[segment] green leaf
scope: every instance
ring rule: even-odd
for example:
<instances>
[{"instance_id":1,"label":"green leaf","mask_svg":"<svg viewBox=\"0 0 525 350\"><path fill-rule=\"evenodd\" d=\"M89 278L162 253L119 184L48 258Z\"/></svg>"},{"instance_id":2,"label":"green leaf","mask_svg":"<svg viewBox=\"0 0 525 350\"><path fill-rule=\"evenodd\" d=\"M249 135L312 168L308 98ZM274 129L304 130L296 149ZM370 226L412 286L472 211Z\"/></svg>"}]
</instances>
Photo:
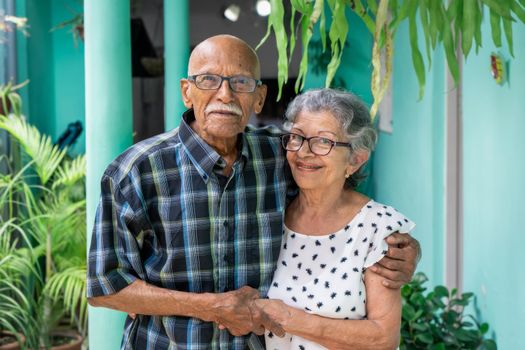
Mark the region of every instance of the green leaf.
<instances>
[{"instance_id":1,"label":"green leaf","mask_svg":"<svg viewBox=\"0 0 525 350\"><path fill-rule=\"evenodd\" d=\"M447 288L443 286L436 286L434 289L434 294L435 292L436 297L441 298L445 297L447 298L449 297L449 293Z\"/></svg>"},{"instance_id":2,"label":"green leaf","mask_svg":"<svg viewBox=\"0 0 525 350\"><path fill-rule=\"evenodd\" d=\"M462 37L462 51L466 59L471 48L475 30L476 20L476 16L477 0L463 0L463 14Z\"/></svg>"},{"instance_id":3,"label":"green leaf","mask_svg":"<svg viewBox=\"0 0 525 350\"><path fill-rule=\"evenodd\" d=\"M425 85L425 68L422 56L418 46L417 29L415 17L415 13L409 17L409 24L410 42L412 54L412 58L413 66L415 70L418 79L419 85L419 95L418 99L420 100L423 98Z\"/></svg>"},{"instance_id":4,"label":"green leaf","mask_svg":"<svg viewBox=\"0 0 525 350\"><path fill-rule=\"evenodd\" d=\"M496 47L500 47L502 46L501 37L501 16L497 14L494 10L490 9L490 21L492 37L494 43Z\"/></svg>"},{"instance_id":5,"label":"green leaf","mask_svg":"<svg viewBox=\"0 0 525 350\"><path fill-rule=\"evenodd\" d=\"M431 334L429 333L420 333L416 335L416 339L426 344L432 344L434 340Z\"/></svg>"},{"instance_id":6,"label":"green leaf","mask_svg":"<svg viewBox=\"0 0 525 350\"><path fill-rule=\"evenodd\" d=\"M522 6L515 1L513 0L511 1L510 2L511 8L512 10L520 20L523 23L525 23L525 10L521 7Z\"/></svg>"},{"instance_id":7,"label":"green leaf","mask_svg":"<svg viewBox=\"0 0 525 350\"><path fill-rule=\"evenodd\" d=\"M507 40L509 51L512 57L514 57L513 44L513 38L512 21L504 17L502 17L504 32L505 32L505 36Z\"/></svg>"}]
</instances>

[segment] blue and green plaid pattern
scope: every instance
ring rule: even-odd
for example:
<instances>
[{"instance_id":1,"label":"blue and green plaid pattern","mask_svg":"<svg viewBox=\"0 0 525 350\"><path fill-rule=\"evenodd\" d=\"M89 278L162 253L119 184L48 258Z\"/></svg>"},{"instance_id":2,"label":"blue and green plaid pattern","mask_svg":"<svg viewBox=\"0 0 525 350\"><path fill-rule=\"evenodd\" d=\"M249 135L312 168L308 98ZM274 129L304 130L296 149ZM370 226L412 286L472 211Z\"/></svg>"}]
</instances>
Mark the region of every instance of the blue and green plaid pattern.
<instances>
[{"instance_id":1,"label":"blue and green plaid pattern","mask_svg":"<svg viewBox=\"0 0 525 350\"><path fill-rule=\"evenodd\" d=\"M162 288L198 293L231 291L246 285L257 288L264 297L270 285L280 246L288 177L284 173L285 155L280 146L277 129L249 129L242 135L240 156L227 183L222 188L213 169L223 162L219 155L188 126L194 118L193 113L188 111L178 129L138 143L119 156L106 170L101 181L101 197L98 207L89 253L87 287L89 297L116 293L137 279ZM186 317L159 317L139 315L135 320L127 318L122 349L263 349L261 338L254 335L235 337L207 322Z\"/></svg>"}]
</instances>

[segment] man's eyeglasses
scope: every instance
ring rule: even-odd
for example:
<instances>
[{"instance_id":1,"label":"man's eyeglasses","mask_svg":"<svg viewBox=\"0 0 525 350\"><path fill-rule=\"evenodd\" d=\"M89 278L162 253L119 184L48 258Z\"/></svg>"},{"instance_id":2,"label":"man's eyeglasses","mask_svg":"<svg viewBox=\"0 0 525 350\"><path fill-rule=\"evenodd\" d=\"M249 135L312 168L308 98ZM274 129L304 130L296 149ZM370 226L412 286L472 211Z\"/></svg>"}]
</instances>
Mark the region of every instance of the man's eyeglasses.
<instances>
[{"instance_id":1,"label":"man's eyeglasses","mask_svg":"<svg viewBox=\"0 0 525 350\"><path fill-rule=\"evenodd\" d=\"M309 148L312 153L316 155L323 156L329 154L333 147L340 146L345 147L352 148L351 143L338 142L331 140L327 138L316 136L307 138L298 134L288 133L281 136L282 147L288 151L295 152L299 151L302 146L304 141L306 140L308 144Z\"/></svg>"},{"instance_id":2,"label":"man's eyeglasses","mask_svg":"<svg viewBox=\"0 0 525 350\"><path fill-rule=\"evenodd\" d=\"M187 80L194 82L197 88L204 90L215 90L219 89L222 84L224 80L228 81L229 86L232 91L240 93L249 93L254 92L256 88L262 84L262 81L249 77L244 76L240 76L226 77L218 75L212 74L200 74L188 76Z\"/></svg>"}]
</instances>

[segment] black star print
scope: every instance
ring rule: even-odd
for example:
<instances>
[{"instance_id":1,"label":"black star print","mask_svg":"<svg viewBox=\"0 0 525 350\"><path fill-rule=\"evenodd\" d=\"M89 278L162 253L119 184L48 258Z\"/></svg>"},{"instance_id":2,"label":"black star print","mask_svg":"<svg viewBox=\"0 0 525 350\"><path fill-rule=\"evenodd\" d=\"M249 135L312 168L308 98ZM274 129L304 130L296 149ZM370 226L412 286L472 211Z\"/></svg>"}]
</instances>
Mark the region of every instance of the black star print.
<instances>
[{"instance_id":1,"label":"black star print","mask_svg":"<svg viewBox=\"0 0 525 350\"><path fill-rule=\"evenodd\" d=\"M287 245L288 244L284 243L283 248L285 251L287 249Z\"/></svg>"},{"instance_id":2,"label":"black star print","mask_svg":"<svg viewBox=\"0 0 525 350\"><path fill-rule=\"evenodd\" d=\"M355 306L351 308L351 311L354 312L356 311L356 307Z\"/></svg>"},{"instance_id":3,"label":"black star print","mask_svg":"<svg viewBox=\"0 0 525 350\"><path fill-rule=\"evenodd\" d=\"M340 261L342 263L346 261L347 261L347 257L343 257Z\"/></svg>"},{"instance_id":4,"label":"black star print","mask_svg":"<svg viewBox=\"0 0 525 350\"><path fill-rule=\"evenodd\" d=\"M323 270L326 266L326 264L320 264L320 266Z\"/></svg>"},{"instance_id":5,"label":"black star print","mask_svg":"<svg viewBox=\"0 0 525 350\"><path fill-rule=\"evenodd\" d=\"M337 268L335 267L331 269L331 273L335 273L337 270Z\"/></svg>"},{"instance_id":6,"label":"black star print","mask_svg":"<svg viewBox=\"0 0 525 350\"><path fill-rule=\"evenodd\" d=\"M297 299L294 295L291 299L295 302L297 302Z\"/></svg>"},{"instance_id":7,"label":"black star print","mask_svg":"<svg viewBox=\"0 0 525 350\"><path fill-rule=\"evenodd\" d=\"M298 269L301 269L302 265L302 263L298 263L297 266Z\"/></svg>"},{"instance_id":8,"label":"black star print","mask_svg":"<svg viewBox=\"0 0 525 350\"><path fill-rule=\"evenodd\" d=\"M358 226L359 228L363 227L363 223L359 223Z\"/></svg>"},{"instance_id":9,"label":"black star print","mask_svg":"<svg viewBox=\"0 0 525 350\"><path fill-rule=\"evenodd\" d=\"M336 248L334 247L332 247L330 248L332 253L335 253Z\"/></svg>"},{"instance_id":10,"label":"black star print","mask_svg":"<svg viewBox=\"0 0 525 350\"><path fill-rule=\"evenodd\" d=\"M313 299L314 297L314 295L313 294L309 294L307 297L310 299Z\"/></svg>"},{"instance_id":11,"label":"black star print","mask_svg":"<svg viewBox=\"0 0 525 350\"><path fill-rule=\"evenodd\" d=\"M274 281L273 286L277 288L278 287L278 283L276 281L275 283Z\"/></svg>"},{"instance_id":12,"label":"black star print","mask_svg":"<svg viewBox=\"0 0 525 350\"><path fill-rule=\"evenodd\" d=\"M345 280L348 278L347 272L346 274L345 272L342 276L342 279Z\"/></svg>"},{"instance_id":13,"label":"black star print","mask_svg":"<svg viewBox=\"0 0 525 350\"><path fill-rule=\"evenodd\" d=\"M354 267L353 270L355 272L359 272L359 269L356 267Z\"/></svg>"},{"instance_id":14,"label":"black star print","mask_svg":"<svg viewBox=\"0 0 525 350\"><path fill-rule=\"evenodd\" d=\"M298 276L293 275L292 278L294 280L298 280Z\"/></svg>"},{"instance_id":15,"label":"black star print","mask_svg":"<svg viewBox=\"0 0 525 350\"><path fill-rule=\"evenodd\" d=\"M348 244L352 242L353 240L353 238L349 238L346 243Z\"/></svg>"},{"instance_id":16,"label":"black star print","mask_svg":"<svg viewBox=\"0 0 525 350\"><path fill-rule=\"evenodd\" d=\"M390 217L393 215L389 212L386 212L385 214Z\"/></svg>"},{"instance_id":17,"label":"black star print","mask_svg":"<svg viewBox=\"0 0 525 350\"><path fill-rule=\"evenodd\" d=\"M282 265L287 266L287 264L283 259L282 264Z\"/></svg>"},{"instance_id":18,"label":"black star print","mask_svg":"<svg viewBox=\"0 0 525 350\"><path fill-rule=\"evenodd\" d=\"M318 240L316 240L315 243L316 246L321 246L321 242Z\"/></svg>"},{"instance_id":19,"label":"black star print","mask_svg":"<svg viewBox=\"0 0 525 350\"><path fill-rule=\"evenodd\" d=\"M289 236L293 239L294 239L296 235L294 234L296 233L294 233Z\"/></svg>"},{"instance_id":20,"label":"black star print","mask_svg":"<svg viewBox=\"0 0 525 350\"><path fill-rule=\"evenodd\" d=\"M318 254L314 254L312 257L312 260L315 261L318 256Z\"/></svg>"},{"instance_id":21,"label":"black star print","mask_svg":"<svg viewBox=\"0 0 525 350\"><path fill-rule=\"evenodd\" d=\"M292 258L294 258L298 257L298 254L297 253L293 253L292 256Z\"/></svg>"},{"instance_id":22,"label":"black star print","mask_svg":"<svg viewBox=\"0 0 525 350\"><path fill-rule=\"evenodd\" d=\"M366 236L362 241L363 243L367 242L368 238Z\"/></svg>"},{"instance_id":23,"label":"black star print","mask_svg":"<svg viewBox=\"0 0 525 350\"><path fill-rule=\"evenodd\" d=\"M341 308L342 307L338 306L335 311L336 312L340 312Z\"/></svg>"},{"instance_id":24,"label":"black star print","mask_svg":"<svg viewBox=\"0 0 525 350\"><path fill-rule=\"evenodd\" d=\"M385 228L388 230L392 230L392 226L389 225Z\"/></svg>"},{"instance_id":25,"label":"black star print","mask_svg":"<svg viewBox=\"0 0 525 350\"><path fill-rule=\"evenodd\" d=\"M317 305L318 308L320 308L324 305L323 304L322 302L318 302Z\"/></svg>"},{"instance_id":26,"label":"black star print","mask_svg":"<svg viewBox=\"0 0 525 350\"><path fill-rule=\"evenodd\" d=\"M359 251L356 249L354 252L354 256L358 256L359 255Z\"/></svg>"},{"instance_id":27,"label":"black star print","mask_svg":"<svg viewBox=\"0 0 525 350\"><path fill-rule=\"evenodd\" d=\"M307 289L304 285L302 288L303 293L304 291L305 293Z\"/></svg>"},{"instance_id":28,"label":"black star print","mask_svg":"<svg viewBox=\"0 0 525 350\"><path fill-rule=\"evenodd\" d=\"M351 226L347 225L345 227L345 231L347 231L350 227Z\"/></svg>"},{"instance_id":29,"label":"black star print","mask_svg":"<svg viewBox=\"0 0 525 350\"><path fill-rule=\"evenodd\" d=\"M325 288L329 289L330 287L330 285L328 281L325 281Z\"/></svg>"},{"instance_id":30,"label":"black star print","mask_svg":"<svg viewBox=\"0 0 525 350\"><path fill-rule=\"evenodd\" d=\"M334 292L331 294L331 298L334 299L335 298L337 294Z\"/></svg>"},{"instance_id":31,"label":"black star print","mask_svg":"<svg viewBox=\"0 0 525 350\"><path fill-rule=\"evenodd\" d=\"M307 268L306 271L309 275L312 275L312 270L309 268Z\"/></svg>"},{"instance_id":32,"label":"black star print","mask_svg":"<svg viewBox=\"0 0 525 350\"><path fill-rule=\"evenodd\" d=\"M291 287L287 287L286 290L288 291L292 291L292 288Z\"/></svg>"},{"instance_id":33,"label":"black star print","mask_svg":"<svg viewBox=\"0 0 525 350\"><path fill-rule=\"evenodd\" d=\"M397 223L400 227L401 226L403 225L401 221L397 221Z\"/></svg>"},{"instance_id":34,"label":"black star print","mask_svg":"<svg viewBox=\"0 0 525 350\"><path fill-rule=\"evenodd\" d=\"M351 294L352 293L348 290L345 291L345 296L350 296Z\"/></svg>"},{"instance_id":35,"label":"black star print","mask_svg":"<svg viewBox=\"0 0 525 350\"><path fill-rule=\"evenodd\" d=\"M382 217L382 213L378 212L377 215L380 217Z\"/></svg>"},{"instance_id":36,"label":"black star print","mask_svg":"<svg viewBox=\"0 0 525 350\"><path fill-rule=\"evenodd\" d=\"M317 284L318 282L318 278L315 278L314 280L314 284Z\"/></svg>"},{"instance_id":37,"label":"black star print","mask_svg":"<svg viewBox=\"0 0 525 350\"><path fill-rule=\"evenodd\" d=\"M305 246L304 244L299 248L302 250L304 250Z\"/></svg>"},{"instance_id":38,"label":"black star print","mask_svg":"<svg viewBox=\"0 0 525 350\"><path fill-rule=\"evenodd\" d=\"M331 234L329 237L330 241L331 240L335 238L335 234Z\"/></svg>"}]
</instances>

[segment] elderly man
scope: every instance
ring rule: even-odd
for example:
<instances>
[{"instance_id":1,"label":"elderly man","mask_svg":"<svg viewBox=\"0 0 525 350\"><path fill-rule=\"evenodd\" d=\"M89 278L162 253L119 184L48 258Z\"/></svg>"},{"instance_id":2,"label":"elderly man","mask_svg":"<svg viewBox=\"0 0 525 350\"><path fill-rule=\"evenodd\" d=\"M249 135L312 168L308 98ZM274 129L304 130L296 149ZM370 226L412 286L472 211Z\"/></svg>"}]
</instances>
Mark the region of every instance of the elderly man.
<instances>
[{"instance_id":1,"label":"elderly man","mask_svg":"<svg viewBox=\"0 0 525 350\"><path fill-rule=\"evenodd\" d=\"M285 173L285 158L278 139L271 131L246 128L250 114L261 112L266 94L266 86L261 83L258 56L246 43L236 37L221 35L207 39L196 47L190 57L187 78L181 80L182 98L187 109L179 128L136 144L121 155L106 169L101 182L102 190L89 254L88 273L88 296L90 305L106 307L138 315L127 318L122 349L264 349L260 336L266 327L277 334L283 333L279 325L261 315L253 305L255 299L266 296L279 253L287 189L292 182ZM393 235L389 256L375 269L386 278L385 284L396 289L411 278L419 250L417 241L403 235Z\"/></svg>"}]
</instances>

